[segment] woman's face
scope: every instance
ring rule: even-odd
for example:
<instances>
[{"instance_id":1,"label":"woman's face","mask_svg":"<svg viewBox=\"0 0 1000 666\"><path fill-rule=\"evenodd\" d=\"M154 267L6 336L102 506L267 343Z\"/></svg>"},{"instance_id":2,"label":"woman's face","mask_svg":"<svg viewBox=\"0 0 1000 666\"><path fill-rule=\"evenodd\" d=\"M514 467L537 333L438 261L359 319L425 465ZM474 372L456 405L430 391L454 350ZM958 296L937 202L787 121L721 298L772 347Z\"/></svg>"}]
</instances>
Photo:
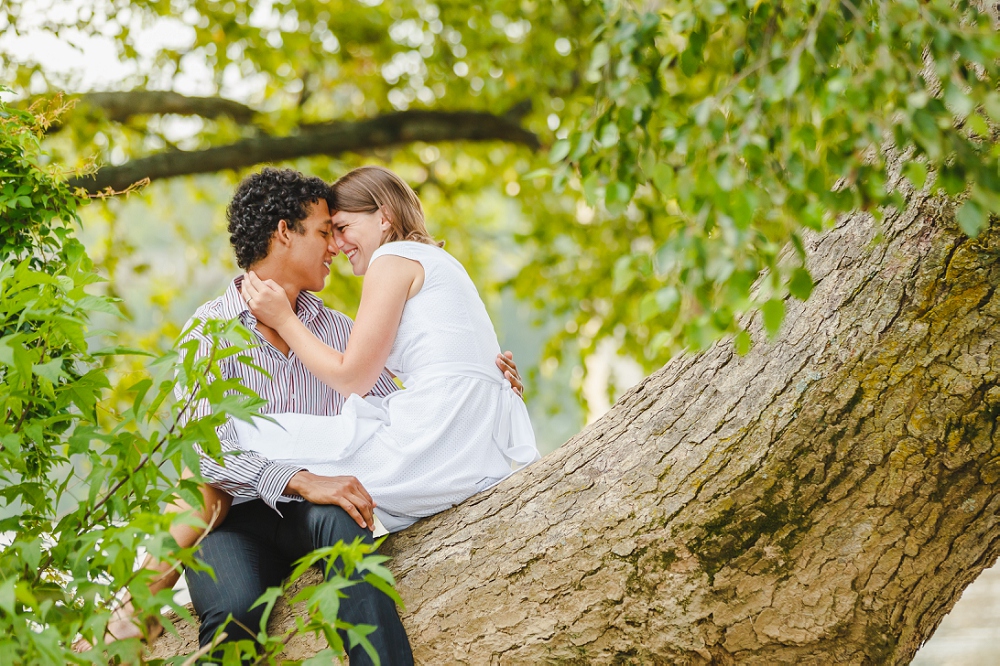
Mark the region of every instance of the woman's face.
<instances>
[{"instance_id":1,"label":"woman's face","mask_svg":"<svg viewBox=\"0 0 1000 666\"><path fill-rule=\"evenodd\" d=\"M366 273L372 255L380 246L389 226L381 211L370 213L359 213L343 211L338 211L332 216L334 239L340 251L347 255L355 275L360 276Z\"/></svg>"}]
</instances>

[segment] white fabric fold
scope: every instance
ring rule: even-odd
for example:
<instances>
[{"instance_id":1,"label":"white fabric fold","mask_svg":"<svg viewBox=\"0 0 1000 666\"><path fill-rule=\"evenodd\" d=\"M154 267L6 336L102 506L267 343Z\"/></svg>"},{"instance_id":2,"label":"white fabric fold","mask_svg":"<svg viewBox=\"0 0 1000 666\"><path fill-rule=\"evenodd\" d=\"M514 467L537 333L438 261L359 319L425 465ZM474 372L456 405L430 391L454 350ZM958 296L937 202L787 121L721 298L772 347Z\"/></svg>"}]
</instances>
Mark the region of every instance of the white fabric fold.
<instances>
[{"instance_id":1,"label":"white fabric fold","mask_svg":"<svg viewBox=\"0 0 1000 666\"><path fill-rule=\"evenodd\" d=\"M493 434L493 440L499 451L512 466L515 471L537 460L540 456L526 406L522 398L513 389L511 384L496 367L484 367L474 364L473 363L440 363L421 367L418 371L407 374L397 374L406 387L415 387L424 381L448 377L464 377L487 382L499 386L497 412L500 416L495 423Z\"/></svg>"}]
</instances>

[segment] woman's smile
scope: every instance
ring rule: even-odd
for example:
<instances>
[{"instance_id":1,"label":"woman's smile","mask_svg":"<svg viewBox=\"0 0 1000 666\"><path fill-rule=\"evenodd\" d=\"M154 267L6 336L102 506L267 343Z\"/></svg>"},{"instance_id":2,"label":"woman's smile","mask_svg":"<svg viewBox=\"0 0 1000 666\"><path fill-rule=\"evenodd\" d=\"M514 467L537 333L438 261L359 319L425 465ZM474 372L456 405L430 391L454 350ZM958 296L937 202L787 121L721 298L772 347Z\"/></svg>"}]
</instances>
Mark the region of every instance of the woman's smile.
<instances>
[{"instance_id":1,"label":"woman's smile","mask_svg":"<svg viewBox=\"0 0 1000 666\"><path fill-rule=\"evenodd\" d=\"M357 213L342 211L338 211L332 216L334 237L338 249L346 255L351 263L355 275L363 275L368 270L367 262L381 244L383 237L382 221L384 216L378 211L371 213Z\"/></svg>"}]
</instances>

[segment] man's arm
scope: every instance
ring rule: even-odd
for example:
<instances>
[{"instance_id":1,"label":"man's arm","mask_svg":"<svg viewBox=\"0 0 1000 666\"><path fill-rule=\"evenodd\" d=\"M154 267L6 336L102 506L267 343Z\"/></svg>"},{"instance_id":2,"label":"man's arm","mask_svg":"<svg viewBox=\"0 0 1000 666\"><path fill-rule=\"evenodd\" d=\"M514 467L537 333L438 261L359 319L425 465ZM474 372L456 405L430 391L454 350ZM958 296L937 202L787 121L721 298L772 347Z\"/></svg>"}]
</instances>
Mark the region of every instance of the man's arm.
<instances>
[{"instance_id":1,"label":"man's arm","mask_svg":"<svg viewBox=\"0 0 1000 666\"><path fill-rule=\"evenodd\" d=\"M377 505L357 478L352 476L342 476L330 477L322 476L303 470L292 477L286 489L286 493L293 493L314 504L327 504L341 506L362 528L375 529L373 509Z\"/></svg>"},{"instance_id":2,"label":"man's arm","mask_svg":"<svg viewBox=\"0 0 1000 666\"><path fill-rule=\"evenodd\" d=\"M524 385L513 359L513 353L509 351L498 354L496 361L497 366L500 370L506 379L510 382L513 389L523 400Z\"/></svg>"},{"instance_id":3,"label":"man's arm","mask_svg":"<svg viewBox=\"0 0 1000 666\"><path fill-rule=\"evenodd\" d=\"M275 510L278 499L284 495L292 477L305 468L274 462L256 453L243 450L239 448L232 417L216 429L224 456L222 465L201 452L201 473L210 480L211 485L232 495L246 497L259 497ZM179 415L179 420L182 426L192 419L203 417L211 413L211 407L206 400L194 402L192 407ZM212 343L199 327L192 330L187 339L198 340L197 357L202 358L207 357L211 350ZM177 399L181 401L187 399L183 388L179 384L176 390ZM219 370L225 377L227 369L223 366Z\"/></svg>"},{"instance_id":4,"label":"man's arm","mask_svg":"<svg viewBox=\"0 0 1000 666\"><path fill-rule=\"evenodd\" d=\"M201 452L201 472L213 486L235 496L260 498L277 511L277 501L283 497L290 499L302 498L314 504L334 504L340 506L363 528L374 529L373 501L357 478L348 476L326 477L313 474L299 466L277 463L255 452L242 450L239 446L232 417L216 429L224 456L222 465ZM208 415L212 411L207 401L200 401L178 417L182 425L192 419ZM195 327L187 339L198 339L197 357L206 358L211 350L211 340ZM187 398L179 385L176 394L179 400ZM228 378L225 365L218 368L223 377ZM384 378L395 388L390 379Z\"/></svg>"}]
</instances>

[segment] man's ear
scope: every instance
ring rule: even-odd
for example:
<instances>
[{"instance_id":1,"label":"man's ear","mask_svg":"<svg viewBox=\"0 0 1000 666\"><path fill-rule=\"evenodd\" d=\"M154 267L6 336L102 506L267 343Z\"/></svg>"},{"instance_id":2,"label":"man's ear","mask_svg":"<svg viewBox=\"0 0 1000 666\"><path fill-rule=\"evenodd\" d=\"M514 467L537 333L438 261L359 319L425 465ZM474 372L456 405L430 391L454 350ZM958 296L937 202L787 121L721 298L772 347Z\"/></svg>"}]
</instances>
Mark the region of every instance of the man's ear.
<instances>
[{"instance_id":1,"label":"man's ear","mask_svg":"<svg viewBox=\"0 0 1000 666\"><path fill-rule=\"evenodd\" d=\"M286 220L280 219L273 237L273 242L279 244L287 246L291 241L291 236L292 232Z\"/></svg>"}]
</instances>

